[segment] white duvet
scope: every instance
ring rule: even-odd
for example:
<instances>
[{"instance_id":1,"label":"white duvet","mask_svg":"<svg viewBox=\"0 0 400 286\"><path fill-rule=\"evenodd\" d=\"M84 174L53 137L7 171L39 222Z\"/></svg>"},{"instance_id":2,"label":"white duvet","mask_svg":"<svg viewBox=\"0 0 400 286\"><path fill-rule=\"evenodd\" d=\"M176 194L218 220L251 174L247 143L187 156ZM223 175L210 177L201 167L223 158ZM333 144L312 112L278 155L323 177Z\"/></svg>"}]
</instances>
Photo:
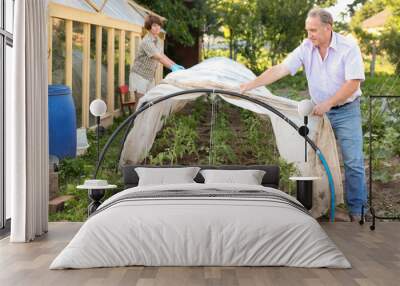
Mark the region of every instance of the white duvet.
<instances>
[{"instance_id":1,"label":"white duvet","mask_svg":"<svg viewBox=\"0 0 400 286\"><path fill-rule=\"evenodd\" d=\"M342 253L330 239L313 217L289 204L260 198L212 197L145 198L122 201L112 204L117 200L134 192L179 190L196 190L204 192L210 189L221 191L260 190L279 195L298 203L295 199L278 190L261 186L230 184L195 184L188 184L138 187L125 190L106 200L99 208L103 210L89 218L72 240L51 264L50 269L104 267L136 265L155 266L281 266L349 268L350 264Z\"/></svg>"}]
</instances>

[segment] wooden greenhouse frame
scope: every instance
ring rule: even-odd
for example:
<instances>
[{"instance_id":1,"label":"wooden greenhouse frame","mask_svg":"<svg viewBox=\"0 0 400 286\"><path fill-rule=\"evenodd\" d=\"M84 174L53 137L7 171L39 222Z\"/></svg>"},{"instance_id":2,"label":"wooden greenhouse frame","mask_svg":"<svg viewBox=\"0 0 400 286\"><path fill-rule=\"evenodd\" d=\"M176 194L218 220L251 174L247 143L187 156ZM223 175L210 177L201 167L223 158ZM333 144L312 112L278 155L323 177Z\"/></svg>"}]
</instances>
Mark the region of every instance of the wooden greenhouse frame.
<instances>
[{"instance_id":1,"label":"wooden greenhouse frame","mask_svg":"<svg viewBox=\"0 0 400 286\"><path fill-rule=\"evenodd\" d=\"M83 34L82 87L82 125L76 127L89 127L90 76L92 72L96 73L95 82L95 90L96 98L101 98L101 83L102 33L104 28L107 32L107 95L106 93L107 114L101 118L103 125L111 125L114 116L120 116L120 110L115 108L115 96L114 75L115 65L118 64L118 85L130 84L125 81L125 44L126 38L129 38L130 65L132 65L134 60L136 49L141 40L142 36L146 31L142 26L125 21L113 18L102 12L102 10L107 1L99 8L90 0L85 0L96 12L91 12L53 2L50 2L48 8L48 83L52 84L53 80L52 76L53 70L52 66L53 62L53 23L54 19L60 19L65 21L65 84L73 89L73 74L72 70L73 66L73 22L83 23ZM95 56L96 67L94 71L90 70L90 50L91 28L92 24L96 27ZM119 61L115 64L115 34L119 35ZM141 10L142 14L155 14L130 0L129 4ZM156 84L162 79L163 71L163 67L160 63L156 73ZM165 34L161 34L161 39L164 46Z\"/></svg>"}]
</instances>

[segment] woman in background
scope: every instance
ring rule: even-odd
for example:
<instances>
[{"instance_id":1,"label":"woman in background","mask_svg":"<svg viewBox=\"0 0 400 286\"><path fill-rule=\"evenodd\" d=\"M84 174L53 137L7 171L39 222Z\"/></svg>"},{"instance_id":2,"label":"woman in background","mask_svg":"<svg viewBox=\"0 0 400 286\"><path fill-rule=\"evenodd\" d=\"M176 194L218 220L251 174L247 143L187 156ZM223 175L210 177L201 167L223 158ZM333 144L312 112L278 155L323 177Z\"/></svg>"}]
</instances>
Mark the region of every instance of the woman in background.
<instances>
[{"instance_id":1,"label":"woman in background","mask_svg":"<svg viewBox=\"0 0 400 286\"><path fill-rule=\"evenodd\" d=\"M129 81L129 88L131 97L135 96L136 104L142 96L150 89L154 86L155 75L158 63L162 64L173 72L179 70L184 69L184 67L178 65L169 58L163 53L163 47L159 35L161 30L162 22L160 18L151 14L146 20L144 27L149 31L143 38L133 65L130 72Z\"/></svg>"}]
</instances>

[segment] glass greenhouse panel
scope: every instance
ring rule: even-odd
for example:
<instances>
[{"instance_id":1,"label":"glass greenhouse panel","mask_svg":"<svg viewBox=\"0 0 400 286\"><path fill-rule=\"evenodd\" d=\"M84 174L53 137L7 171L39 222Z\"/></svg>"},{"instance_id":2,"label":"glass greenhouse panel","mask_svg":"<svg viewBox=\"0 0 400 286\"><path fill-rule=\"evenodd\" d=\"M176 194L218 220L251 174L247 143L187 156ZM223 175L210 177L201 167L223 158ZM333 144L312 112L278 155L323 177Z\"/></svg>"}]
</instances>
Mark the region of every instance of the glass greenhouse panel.
<instances>
[{"instance_id":1,"label":"glass greenhouse panel","mask_svg":"<svg viewBox=\"0 0 400 286\"><path fill-rule=\"evenodd\" d=\"M65 67L66 53L65 48L66 50L65 33L65 25L66 21L62 19L52 18L52 26L53 24L52 31L52 84L65 84Z\"/></svg>"},{"instance_id":2,"label":"glass greenhouse panel","mask_svg":"<svg viewBox=\"0 0 400 286\"><path fill-rule=\"evenodd\" d=\"M11 33L13 33L13 29L14 13L14 0L5 0L5 30Z\"/></svg>"},{"instance_id":3,"label":"glass greenhouse panel","mask_svg":"<svg viewBox=\"0 0 400 286\"><path fill-rule=\"evenodd\" d=\"M73 32L72 41L73 45L72 58L72 92L76 109L77 123L77 127L83 127L82 116L82 74L83 52L83 45L84 41L83 32L83 24L78 22L73 22Z\"/></svg>"},{"instance_id":4,"label":"glass greenhouse panel","mask_svg":"<svg viewBox=\"0 0 400 286\"><path fill-rule=\"evenodd\" d=\"M115 89L114 96L114 110L118 110L120 106L119 101L119 94L117 88L118 90L119 84L119 62L120 52L119 47L120 35L120 31L115 30L115 34L114 51L115 51L114 56L114 91Z\"/></svg>"},{"instance_id":5,"label":"glass greenhouse panel","mask_svg":"<svg viewBox=\"0 0 400 286\"><path fill-rule=\"evenodd\" d=\"M102 31L102 59L101 78L102 78L101 85L101 99L107 103L107 75L108 77L107 66L108 62L107 61L107 29L103 28Z\"/></svg>"}]
</instances>

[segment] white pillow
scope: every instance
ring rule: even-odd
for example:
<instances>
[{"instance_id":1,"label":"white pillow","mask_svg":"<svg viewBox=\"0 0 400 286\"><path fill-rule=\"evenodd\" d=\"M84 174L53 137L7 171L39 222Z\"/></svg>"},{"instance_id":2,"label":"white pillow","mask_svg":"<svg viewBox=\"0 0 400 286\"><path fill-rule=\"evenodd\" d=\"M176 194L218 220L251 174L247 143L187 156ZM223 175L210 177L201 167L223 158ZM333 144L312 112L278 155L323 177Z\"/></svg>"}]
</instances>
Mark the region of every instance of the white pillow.
<instances>
[{"instance_id":1,"label":"white pillow","mask_svg":"<svg viewBox=\"0 0 400 286\"><path fill-rule=\"evenodd\" d=\"M261 185L263 177L266 172L261 170L223 170L208 169L202 170L200 172L204 178L206 184L213 183L227 183L242 184L257 185Z\"/></svg>"},{"instance_id":2,"label":"white pillow","mask_svg":"<svg viewBox=\"0 0 400 286\"><path fill-rule=\"evenodd\" d=\"M176 184L195 183L194 179L201 168L197 167L189 167L167 168L154 168L138 167L134 169L138 175L139 179L138 186L155 185Z\"/></svg>"}]
</instances>

